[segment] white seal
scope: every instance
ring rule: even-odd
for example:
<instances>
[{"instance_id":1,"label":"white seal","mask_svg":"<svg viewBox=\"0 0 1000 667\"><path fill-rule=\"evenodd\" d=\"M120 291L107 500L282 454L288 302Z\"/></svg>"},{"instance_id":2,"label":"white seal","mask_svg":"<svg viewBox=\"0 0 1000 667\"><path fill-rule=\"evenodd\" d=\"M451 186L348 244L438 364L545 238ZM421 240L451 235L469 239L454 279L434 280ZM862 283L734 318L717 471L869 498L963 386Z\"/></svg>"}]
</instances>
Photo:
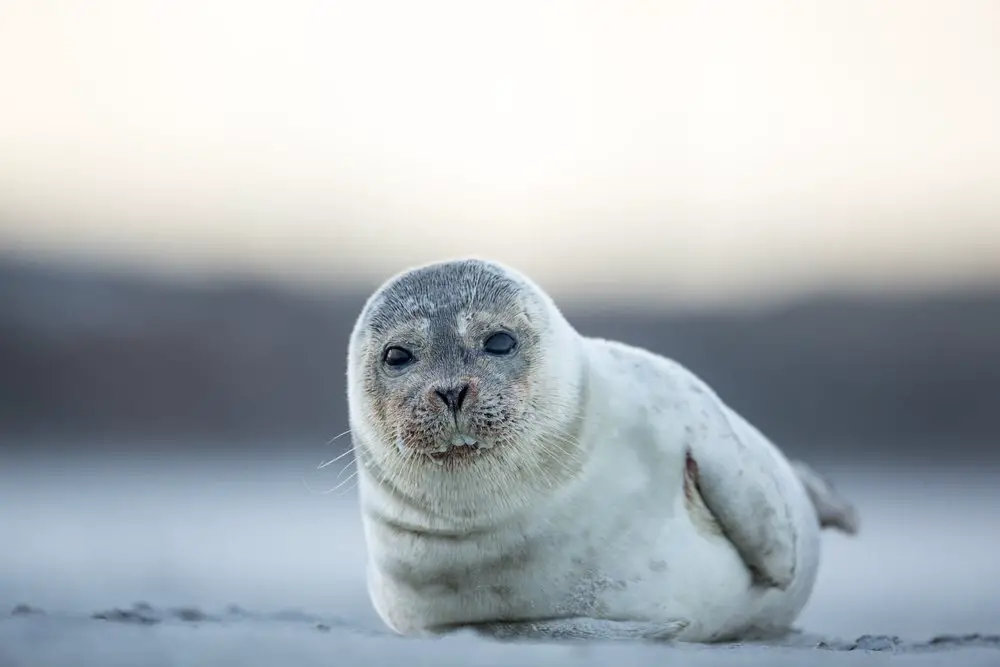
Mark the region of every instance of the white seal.
<instances>
[{"instance_id":1,"label":"white seal","mask_svg":"<svg viewBox=\"0 0 1000 667\"><path fill-rule=\"evenodd\" d=\"M820 526L829 525L855 532L854 508L839 499L828 484L803 464L791 464L767 438L730 408L702 380L676 362L638 348L578 335L546 293L525 277L497 263L472 259L421 266L393 277L368 300L352 332L348 360L348 393L353 444L359 471L359 495L368 555L367 584L372 603L385 624L401 635L433 634L469 627L498 636L633 638L717 641L788 629L810 596L818 569Z\"/></svg>"}]
</instances>

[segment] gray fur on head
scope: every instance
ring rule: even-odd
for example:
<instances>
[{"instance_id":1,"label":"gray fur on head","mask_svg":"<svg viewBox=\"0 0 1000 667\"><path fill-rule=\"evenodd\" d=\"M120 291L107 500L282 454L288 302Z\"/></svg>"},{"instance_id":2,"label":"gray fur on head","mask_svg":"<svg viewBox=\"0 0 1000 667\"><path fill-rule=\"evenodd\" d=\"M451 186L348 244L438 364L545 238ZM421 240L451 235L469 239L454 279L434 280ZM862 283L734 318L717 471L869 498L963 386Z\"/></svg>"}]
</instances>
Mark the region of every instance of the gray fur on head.
<instances>
[{"instance_id":1,"label":"gray fur on head","mask_svg":"<svg viewBox=\"0 0 1000 667\"><path fill-rule=\"evenodd\" d=\"M527 278L498 263L473 258L422 265L391 278L369 298L353 329L348 359L348 392L353 440L360 466L380 484L439 514L444 510L433 506L448 498L447 512L471 513L485 501L506 505L508 510L530 498L532 489L557 482L572 458L573 429L580 415L587 368L579 337L545 293ZM497 356L484 351L484 342L499 331L513 336L517 343L511 355ZM480 445L467 456L438 459L457 435L472 438ZM401 369L385 364L386 348L398 346L412 354L412 361ZM438 396L458 386L466 391L464 402L454 414Z\"/></svg>"}]
</instances>

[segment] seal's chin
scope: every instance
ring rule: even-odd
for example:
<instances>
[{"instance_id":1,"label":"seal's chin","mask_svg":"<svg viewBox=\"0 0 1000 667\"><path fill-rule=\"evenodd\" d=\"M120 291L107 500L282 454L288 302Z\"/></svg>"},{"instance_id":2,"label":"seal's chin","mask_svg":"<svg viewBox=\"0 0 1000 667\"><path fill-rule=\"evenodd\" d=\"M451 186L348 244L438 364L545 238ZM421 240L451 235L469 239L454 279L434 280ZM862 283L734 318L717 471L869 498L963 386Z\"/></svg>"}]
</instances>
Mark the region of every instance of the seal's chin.
<instances>
[{"instance_id":1,"label":"seal's chin","mask_svg":"<svg viewBox=\"0 0 1000 667\"><path fill-rule=\"evenodd\" d=\"M466 461L481 455L485 451L492 448L492 444L464 434L456 434L450 441L439 446L436 451L427 454L428 459L441 466L450 461L455 462Z\"/></svg>"}]
</instances>

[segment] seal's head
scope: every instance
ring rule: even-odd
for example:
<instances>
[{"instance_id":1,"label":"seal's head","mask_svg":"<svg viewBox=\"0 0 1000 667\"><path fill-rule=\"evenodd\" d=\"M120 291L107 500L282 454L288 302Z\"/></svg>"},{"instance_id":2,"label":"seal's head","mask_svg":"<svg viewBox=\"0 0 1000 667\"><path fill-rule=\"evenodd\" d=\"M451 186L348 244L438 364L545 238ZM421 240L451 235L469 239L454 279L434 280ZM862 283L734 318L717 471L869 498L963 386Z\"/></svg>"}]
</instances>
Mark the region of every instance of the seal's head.
<instances>
[{"instance_id":1,"label":"seal's head","mask_svg":"<svg viewBox=\"0 0 1000 667\"><path fill-rule=\"evenodd\" d=\"M389 280L368 300L352 332L348 363L348 385L352 432L359 463L382 484L420 504L435 505L449 501L454 509L486 493L511 504L511 485L524 491L535 484L552 485L571 467L574 430L580 419L585 372L581 340L547 295L528 279L499 264L473 259L436 263L412 269Z\"/></svg>"}]
</instances>

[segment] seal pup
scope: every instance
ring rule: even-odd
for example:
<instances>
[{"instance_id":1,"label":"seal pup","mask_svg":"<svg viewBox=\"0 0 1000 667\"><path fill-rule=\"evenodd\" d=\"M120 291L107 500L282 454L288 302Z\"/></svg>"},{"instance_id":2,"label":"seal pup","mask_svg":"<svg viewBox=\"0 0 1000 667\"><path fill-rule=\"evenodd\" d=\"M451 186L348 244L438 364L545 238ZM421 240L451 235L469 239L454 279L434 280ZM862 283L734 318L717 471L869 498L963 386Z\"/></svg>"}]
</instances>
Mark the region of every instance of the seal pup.
<instances>
[{"instance_id":1,"label":"seal pup","mask_svg":"<svg viewBox=\"0 0 1000 667\"><path fill-rule=\"evenodd\" d=\"M469 258L423 265L393 276L367 300L350 336L347 381L352 442L358 467L360 508L368 555L367 588L375 610L391 630L403 635L432 635L469 627L498 637L629 638L709 642L787 630L808 600L818 571L820 524L856 531L855 510L804 463L797 470L766 437L722 401L704 381L678 363L634 346L579 335L544 291L523 275L498 263Z\"/></svg>"}]
</instances>

